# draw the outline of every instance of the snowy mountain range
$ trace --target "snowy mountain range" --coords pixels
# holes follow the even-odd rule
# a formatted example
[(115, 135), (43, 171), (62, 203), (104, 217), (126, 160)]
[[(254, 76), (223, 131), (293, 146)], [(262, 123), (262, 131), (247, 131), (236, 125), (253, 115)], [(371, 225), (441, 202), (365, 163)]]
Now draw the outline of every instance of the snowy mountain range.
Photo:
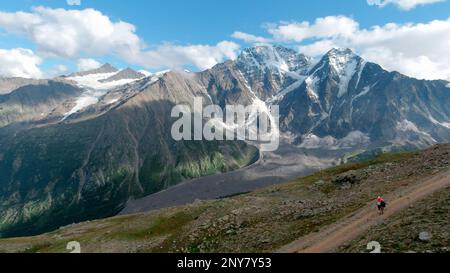
[(450, 86), (448, 82), (419, 80), (394, 72), (388, 72), (378, 65), (364, 60), (349, 49), (333, 49), (319, 59), (315, 60), (286, 47), (270, 45), (260, 45), (244, 50), (237, 59), (224, 62), (202, 72), (166, 71), (149, 75), (129, 69), (119, 69), (107, 64), (97, 69), (48, 80), (0, 79), (0, 234), (5, 236), (34, 234), (78, 221), (114, 215), (122, 209), (128, 200), (154, 193), (188, 179), (237, 169), (255, 162), (260, 156), (255, 147), (243, 142), (174, 142), (170, 135), (171, 122), (170, 111), (177, 104), (192, 104), (194, 97), (203, 97), (205, 103), (218, 105), (259, 103), (260, 107), (280, 106), (280, 121), (282, 138), (286, 145), (319, 153), (331, 151), (339, 157), (350, 152), (425, 147), (438, 142), (448, 142), (450, 138)]
[(383, 69), (379, 65), (365, 61), (350, 50), (335, 50), (329, 52), (313, 67), (305, 81), (297, 89), (286, 96), (281, 103), (284, 129), (304, 138), (314, 137), (318, 138), (331, 137), (338, 139), (354, 135), (364, 136), (361, 140), (370, 143), (370, 147), (408, 146), (419, 147), (425, 147), (434, 143), (448, 141), (450, 137), (448, 122), (450, 115), (450, 104), (448, 83), (444, 81), (429, 81), (413, 79), (396, 72), (389, 72)]

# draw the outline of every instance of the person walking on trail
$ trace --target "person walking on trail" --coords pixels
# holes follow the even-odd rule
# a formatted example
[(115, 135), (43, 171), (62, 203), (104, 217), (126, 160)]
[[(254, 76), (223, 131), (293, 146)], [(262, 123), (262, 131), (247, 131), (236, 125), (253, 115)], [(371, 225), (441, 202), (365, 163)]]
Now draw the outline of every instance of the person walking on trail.
[(386, 207), (386, 203), (384, 199), (380, 196), (377, 199), (377, 206), (379, 213), (379, 215), (383, 215), (384, 213), (384, 211)]

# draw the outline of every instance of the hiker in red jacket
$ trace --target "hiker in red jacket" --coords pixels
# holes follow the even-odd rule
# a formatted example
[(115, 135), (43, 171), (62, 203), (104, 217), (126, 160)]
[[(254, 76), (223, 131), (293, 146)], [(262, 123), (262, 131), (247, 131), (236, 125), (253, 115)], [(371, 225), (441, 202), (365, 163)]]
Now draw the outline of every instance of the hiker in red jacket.
[(380, 215), (383, 215), (384, 214), (384, 210), (386, 207), (386, 203), (384, 199), (380, 196), (377, 199), (377, 207)]

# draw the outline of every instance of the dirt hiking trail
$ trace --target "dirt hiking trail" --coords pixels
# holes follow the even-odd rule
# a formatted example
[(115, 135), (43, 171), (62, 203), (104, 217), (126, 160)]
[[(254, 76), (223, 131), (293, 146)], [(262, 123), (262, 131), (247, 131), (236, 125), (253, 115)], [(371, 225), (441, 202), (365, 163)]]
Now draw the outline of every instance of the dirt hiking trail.
[(363, 208), (316, 233), (309, 234), (281, 248), (276, 252), (285, 253), (324, 253), (336, 251), (340, 247), (361, 235), (371, 227), (381, 224), (388, 218), (413, 204), (437, 191), (450, 186), (450, 171), (445, 171), (419, 183), (405, 188), (398, 189), (386, 195), (387, 207), (383, 216), (379, 216), (376, 207), (376, 195), (374, 201), (369, 203)]

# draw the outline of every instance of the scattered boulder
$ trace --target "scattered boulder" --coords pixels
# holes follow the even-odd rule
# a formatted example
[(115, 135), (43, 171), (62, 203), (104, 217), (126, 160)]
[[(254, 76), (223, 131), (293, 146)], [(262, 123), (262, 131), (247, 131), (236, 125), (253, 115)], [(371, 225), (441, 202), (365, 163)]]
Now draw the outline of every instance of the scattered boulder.
[(344, 173), (335, 177), (332, 181), (334, 183), (342, 186), (349, 185), (353, 185), (358, 183), (362, 180), (361, 179), (356, 171), (351, 171)]
[(315, 182), (315, 185), (318, 186), (322, 186), (326, 183), (325, 182), (324, 180), (319, 180)]
[(232, 229), (230, 229), (226, 231), (226, 234), (229, 235), (235, 235), (236, 234), (236, 230)]
[(431, 234), (425, 231), (423, 233), (422, 231), (419, 235), (419, 240), (423, 242), (428, 242), (430, 241), (432, 236), (431, 235)]

